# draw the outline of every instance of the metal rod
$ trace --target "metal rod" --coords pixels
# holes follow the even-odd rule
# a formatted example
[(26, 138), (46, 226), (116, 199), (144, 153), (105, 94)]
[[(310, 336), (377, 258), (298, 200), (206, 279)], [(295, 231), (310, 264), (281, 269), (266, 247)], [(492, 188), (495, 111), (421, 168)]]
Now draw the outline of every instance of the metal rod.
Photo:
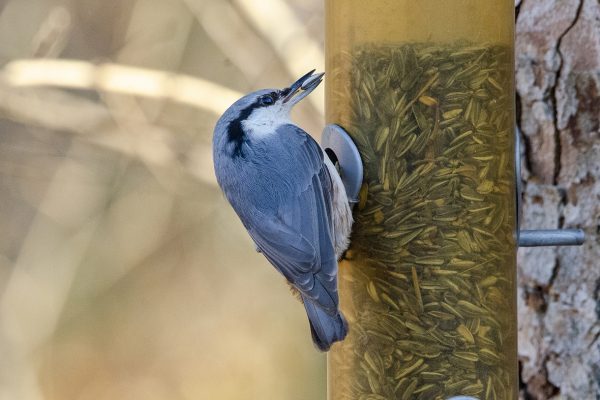
[(519, 232), (519, 239), (518, 241), (519, 247), (530, 247), (553, 246), (575, 246), (582, 245), (585, 239), (584, 231), (580, 229), (564, 229), (562, 230), (523, 230)]

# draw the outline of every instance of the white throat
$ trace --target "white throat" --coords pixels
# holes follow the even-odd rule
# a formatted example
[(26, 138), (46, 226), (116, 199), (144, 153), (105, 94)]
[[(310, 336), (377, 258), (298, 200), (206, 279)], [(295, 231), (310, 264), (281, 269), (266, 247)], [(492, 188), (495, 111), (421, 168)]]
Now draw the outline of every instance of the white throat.
[(276, 104), (272, 106), (257, 108), (251, 114), (242, 124), (245, 131), (249, 133), (255, 138), (259, 139), (273, 135), (280, 126), (291, 123), (289, 114), (289, 110), (284, 104)]

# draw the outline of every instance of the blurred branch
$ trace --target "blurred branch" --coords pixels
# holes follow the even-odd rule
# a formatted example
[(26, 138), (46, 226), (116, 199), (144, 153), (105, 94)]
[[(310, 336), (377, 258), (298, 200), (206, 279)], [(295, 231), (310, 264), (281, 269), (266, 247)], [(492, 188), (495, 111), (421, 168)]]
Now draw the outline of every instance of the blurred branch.
[(56, 6), (51, 9), (46, 18), (40, 26), (38, 31), (32, 40), (32, 55), (36, 57), (57, 57), (63, 52), (67, 45), (72, 28), (72, 18), (68, 9), (62, 6)]
[[(123, 39), (123, 43), (115, 57), (110, 61), (123, 65), (134, 65), (138, 67), (167, 71), (177, 71), (181, 66), (190, 42), (190, 35), (193, 30), (195, 19), (186, 6), (181, 0), (162, 0), (158, 2), (154, 0), (137, 0), (131, 3), (132, 7)], [(141, 102), (140, 106), (150, 121), (160, 117), (166, 105), (161, 102)]]
[(0, 80), (0, 109), (4, 117), (8, 117), (19, 122), (40, 126), (48, 129), (68, 131), (86, 135), (104, 121), (110, 119), (110, 115), (105, 108), (90, 100), (57, 90), (44, 88), (24, 89), (8, 86)]
[[(22, 356), (27, 355), (43, 343), (54, 330), (76, 272), (90, 243), (99, 220), (95, 218), (87, 220), (72, 233), (50, 220), (44, 213), (40, 211), (33, 222), (29, 232), (21, 247), (20, 253), (14, 265), (14, 269), (1, 298), (0, 307), (4, 336), (12, 344), (16, 353)], [(59, 191), (63, 188), (62, 183), (65, 179), (73, 179), (73, 171), (82, 167), (67, 162), (56, 174), (39, 209), (56, 208), (55, 197), (65, 198)], [(32, 291), (36, 296), (31, 296)]]
[(14, 394), (19, 393), (26, 397), (18, 397), (34, 400), (42, 399), (41, 389), (35, 373), (36, 364), (34, 360), (35, 352), (43, 345), (54, 332), (70, 290), (76, 273), (90, 244), (99, 221), (97, 218), (90, 219), (72, 231), (54, 222), (46, 215), (45, 211), (56, 211), (56, 199), (65, 197), (61, 181), (74, 179), (73, 173), (78, 174), (81, 170), (80, 166), (66, 162), (57, 172), (51, 182), (46, 195), (23, 243), (9, 279), (0, 298), (0, 317), (1, 335), (0, 350), (3, 345), (3, 362), (12, 367), (2, 372), (4, 384), (3, 391)]
[(0, 72), (0, 78), (10, 85), (15, 86), (54, 86), (81, 89), (91, 89), (174, 101), (210, 111), (216, 114), (221, 114), (234, 102), (241, 97), (241, 93), (209, 81), (199, 78), (153, 70), (107, 63), (98, 65), (83, 61), (65, 60), (32, 60), (19, 60), (8, 63)]
[[(173, 181), (173, 175), (179, 175), (186, 169), (179, 160), (175, 150), (169, 145), (172, 140), (172, 133), (165, 128), (151, 122), (137, 100), (133, 97), (107, 94), (103, 96), (104, 102), (116, 125), (117, 130), (124, 133), (123, 135), (114, 135), (121, 145), (116, 148), (126, 148), (130, 151), (129, 155), (138, 158), (154, 176), (164, 189), (172, 193), (176, 191), (177, 181)], [(208, 153), (204, 156), (210, 157)]]
[[(95, 102), (63, 92), (50, 90), (25, 91), (19, 88), (41, 86), (54, 86), (79, 89), (95, 90), (174, 101), (209, 111), (218, 115), (243, 94), (214, 83), (198, 78), (147, 69), (110, 64), (95, 65), (89, 62), (61, 60), (19, 60), (7, 64), (0, 72), (0, 109), (26, 122), (53, 129), (73, 132), (84, 135), (89, 142), (141, 159), (145, 164), (181, 169), (170, 161), (178, 159), (169, 146), (166, 133), (144, 119), (138, 119), (135, 131), (144, 133), (135, 137), (131, 135), (89, 135), (93, 130), (106, 121), (117, 121), (121, 123), (125, 120), (125, 115), (119, 115), (119, 107), (109, 110)], [(190, 153), (184, 170), (200, 181), (212, 185), (216, 183), (210, 167), (211, 151), (207, 146), (196, 146)], [(127, 119), (141, 115), (127, 113)]]
[[(275, 56), (272, 51), (241, 16), (239, 11), (228, 2), (220, 0), (184, 0), (184, 2), (213, 41), (218, 45), (220, 50), (226, 55), (251, 84), (255, 84), (267, 68)], [(224, 25), (228, 29), (223, 29)]]
[[(109, 110), (103, 105), (85, 98), (54, 89), (30, 88), (19, 88), (7, 86), (0, 80), (0, 113), (18, 122), (54, 130), (71, 132), (77, 134), (87, 142), (139, 159), (147, 165), (169, 170), (178, 174), (188, 174), (193, 178), (211, 186), (216, 185), (212, 167), (210, 146), (198, 144), (188, 150), (184, 167), (180, 162), (174, 154), (174, 150), (168, 145), (171, 141), (167, 139), (168, 132), (153, 124), (147, 123), (142, 119), (137, 119), (135, 129), (119, 126), (111, 131), (110, 127), (117, 121), (122, 121), (126, 116), (130, 119), (137, 116), (131, 114), (129, 106), (125, 109), (116, 107)], [(142, 132), (138, 136), (135, 132)]]

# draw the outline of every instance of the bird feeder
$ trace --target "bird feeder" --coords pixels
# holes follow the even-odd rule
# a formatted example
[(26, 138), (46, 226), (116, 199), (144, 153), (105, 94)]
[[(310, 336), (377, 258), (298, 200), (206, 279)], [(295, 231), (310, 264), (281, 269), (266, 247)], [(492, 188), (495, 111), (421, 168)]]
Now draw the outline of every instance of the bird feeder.
[(515, 124), (514, 83), (514, 1), (449, 0), (445, 1), (370, 0), (331, 0), (326, 2), (326, 119), (330, 124), (323, 134), (323, 145), (338, 164), (349, 196), (355, 201), (352, 244), (339, 268), (339, 289), (342, 309), (351, 327), (347, 340), (333, 346), (328, 359), (328, 394), (330, 400), (449, 399), (457, 396), (480, 399), (518, 399), (516, 287), (516, 252), (520, 241), (526, 245), (580, 244), (581, 232), (530, 232), (519, 235), (518, 220)]

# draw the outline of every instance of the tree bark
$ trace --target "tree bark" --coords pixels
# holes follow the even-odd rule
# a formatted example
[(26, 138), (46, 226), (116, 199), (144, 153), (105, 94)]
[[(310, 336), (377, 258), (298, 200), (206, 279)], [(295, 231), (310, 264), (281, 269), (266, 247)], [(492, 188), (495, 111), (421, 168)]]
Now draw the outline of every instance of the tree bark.
[(581, 247), (523, 249), (519, 250), (519, 354), (521, 370), (521, 398), (528, 399), (600, 399), (600, 108), (600, 0), (517, 0), (517, 89), (518, 123), (522, 133), (523, 146), (524, 208), (522, 228), (584, 228), (587, 242)]

